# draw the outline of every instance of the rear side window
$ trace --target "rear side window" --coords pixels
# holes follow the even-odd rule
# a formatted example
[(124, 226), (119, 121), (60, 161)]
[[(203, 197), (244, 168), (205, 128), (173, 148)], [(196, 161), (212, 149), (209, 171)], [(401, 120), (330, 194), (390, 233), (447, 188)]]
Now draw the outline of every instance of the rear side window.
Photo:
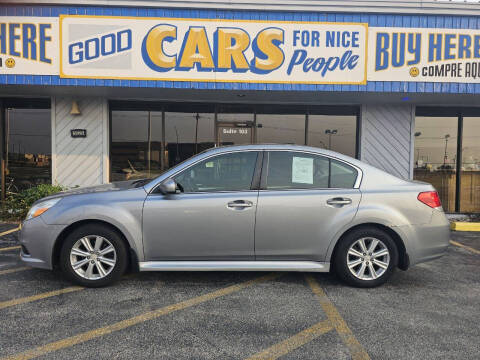
[(310, 189), (329, 188), (353, 188), (357, 177), (357, 172), (354, 168), (336, 160), (332, 160), (326, 157), (298, 152), (294, 152), (275, 151), (269, 153), (267, 169), (266, 190)]

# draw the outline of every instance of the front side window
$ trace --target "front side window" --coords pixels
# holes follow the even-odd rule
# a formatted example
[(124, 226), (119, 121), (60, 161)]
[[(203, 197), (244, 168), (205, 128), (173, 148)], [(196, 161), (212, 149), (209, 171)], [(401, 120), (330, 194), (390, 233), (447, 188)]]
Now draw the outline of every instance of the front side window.
[(252, 182), (256, 164), (258, 152), (252, 151), (248, 152), (241, 152), (225, 154), (220, 155), (206, 159), (190, 167), (173, 178), (177, 183), (183, 192), (206, 192), (229, 191), (245, 191), (251, 189)]
[(322, 156), (297, 152), (274, 151), (269, 153), (269, 157), (267, 169), (266, 190), (308, 189), (331, 188), (353, 188), (357, 177), (357, 171), (352, 167), (338, 161)]

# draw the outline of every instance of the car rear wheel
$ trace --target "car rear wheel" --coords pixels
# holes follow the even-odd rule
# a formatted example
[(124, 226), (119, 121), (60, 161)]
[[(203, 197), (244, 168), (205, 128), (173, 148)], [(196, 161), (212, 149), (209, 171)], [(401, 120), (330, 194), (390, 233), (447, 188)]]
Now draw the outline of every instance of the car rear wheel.
[(337, 275), (344, 281), (352, 286), (361, 287), (373, 287), (378, 286), (387, 281), (394, 271), (398, 264), (398, 251), (392, 238), (385, 232), (379, 229), (371, 227), (367, 227), (357, 229), (349, 233), (342, 238), (335, 253), (334, 260), (334, 267)]
[(76, 229), (66, 237), (61, 250), (60, 259), (60, 264), (63, 271), (71, 280), (83, 286), (92, 287), (100, 287), (108, 285), (119, 279), (125, 271), (127, 266), (127, 250), (124, 241), (118, 233), (108, 227), (97, 224), (89, 224)]

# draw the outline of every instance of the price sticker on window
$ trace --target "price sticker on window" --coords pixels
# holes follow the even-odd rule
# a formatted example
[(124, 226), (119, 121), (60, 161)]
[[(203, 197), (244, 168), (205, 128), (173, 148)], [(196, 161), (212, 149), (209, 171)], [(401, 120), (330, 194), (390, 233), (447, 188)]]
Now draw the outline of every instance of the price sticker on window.
[(311, 184), (313, 185), (313, 158), (293, 157), (292, 164), (292, 183), (296, 183)]

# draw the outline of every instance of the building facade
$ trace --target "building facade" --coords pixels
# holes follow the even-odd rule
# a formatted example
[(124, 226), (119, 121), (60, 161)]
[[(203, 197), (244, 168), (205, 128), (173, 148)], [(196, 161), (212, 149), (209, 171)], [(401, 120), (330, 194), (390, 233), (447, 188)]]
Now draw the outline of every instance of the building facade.
[(399, 177), (430, 182), (439, 190), (445, 210), (452, 212), (480, 212), (480, 5), (474, 2), (416, 1), (327, 1), (95, 1), (22, 1), (8, 0), (0, 5), (0, 98), (2, 195), (41, 183), (57, 183), (69, 187), (94, 185), (114, 181), (154, 176), (200, 151), (219, 145), (257, 143), (293, 143), (328, 148), (360, 159)]

